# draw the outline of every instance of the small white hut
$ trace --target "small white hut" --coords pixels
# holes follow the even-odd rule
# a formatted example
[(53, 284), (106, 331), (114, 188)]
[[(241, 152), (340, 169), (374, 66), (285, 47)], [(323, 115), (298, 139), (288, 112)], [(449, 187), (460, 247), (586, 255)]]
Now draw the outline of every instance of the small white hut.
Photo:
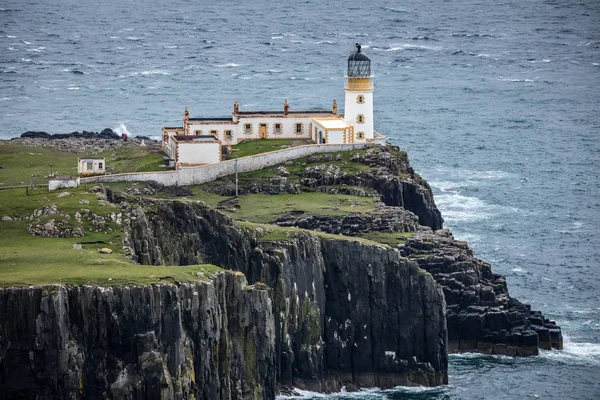
[(84, 176), (101, 175), (105, 174), (106, 170), (105, 158), (78, 158), (78, 173), (80, 176)]

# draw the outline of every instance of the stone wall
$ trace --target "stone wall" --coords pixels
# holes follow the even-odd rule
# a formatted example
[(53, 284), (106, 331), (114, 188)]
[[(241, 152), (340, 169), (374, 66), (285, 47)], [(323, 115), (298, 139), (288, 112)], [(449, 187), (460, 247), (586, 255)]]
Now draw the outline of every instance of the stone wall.
[[(209, 182), (221, 177), (235, 173), (236, 159), (196, 167), (182, 168), (175, 171), (132, 173), (108, 175), (81, 179), (81, 183), (106, 182), (113, 182), (156, 181), (167, 186), (199, 184)], [(328, 144), (322, 145), (314, 144), (294, 147), (237, 159), (238, 173), (258, 170), (280, 164), (284, 162), (318, 153), (338, 152), (364, 148), (371, 144), (365, 143), (358, 144)]]

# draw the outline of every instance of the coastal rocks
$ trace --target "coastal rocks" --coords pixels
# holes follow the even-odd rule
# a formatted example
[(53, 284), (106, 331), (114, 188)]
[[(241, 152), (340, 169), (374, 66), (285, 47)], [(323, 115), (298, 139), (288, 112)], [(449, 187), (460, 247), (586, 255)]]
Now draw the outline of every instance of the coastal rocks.
[(72, 398), (155, 399), (273, 399), (275, 395), (274, 331), (271, 301), (267, 292), (247, 286), (244, 276), (220, 272), (205, 282), (135, 287), (77, 287), (55, 286), (0, 289), (0, 398), (68, 399)]
[(48, 139), (70, 139), (75, 138), (98, 139), (121, 139), (121, 136), (108, 127), (100, 132), (92, 132), (84, 131), (80, 132), (76, 131), (71, 133), (61, 134), (50, 134), (46, 132), (40, 131), (28, 131), (20, 135), (21, 138)]
[(73, 237), (83, 237), (84, 233), (82, 227), (74, 227), (70, 225), (68, 221), (56, 221), (54, 218), (44, 223), (36, 224), (32, 224), (27, 227), (29, 233), (36, 236), (60, 238)]
[(125, 242), (136, 261), (145, 264), (183, 264), (208, 263), (243, 272), (250, 283), (262, 284), (272, 297), (274, 318), (277, 380), (279, 384), (326, 392), (340, 390), (342, 386), (365, 387), (369, 386), (390, 387), (415, 384), (439, 385), (447, 382), (447, 362), (445, 305), (442, 293), (429, 274), (417, 268), (417, 264), (401, 257), (398, 252), (381, 246), (364, 244), (352, 239), (322, 237), (302, 230), (288, 237), (283, 231), (271, 234), (268, 227), (238, 227), (231, 219), (201, 203), (173, 201), (154, 201), (145, 199), (129, 207), (124, 223), (126, 230)]
[(84, 152), (90, 155), (98, 154), (105, 151), (110, 150), (118, 151), (120, 148), (130, 146), (140, 146), (143, 140), (145, 145), (151, 145), (158, 148), (160, 142), (138, 136), (131, 138), (127, 141), (121, 140), (119, 136), (115, 137), (108, 133), (102, 134), (105, 130), (99, 133), (72, 134), (49, 135), (44, 132), (27, 132), (27, 135), (23, 134), (20, 138), (12, 138), (11, 142), (21, 143), (30, 147), (38, 147), (53, 148), (65, 152), (79, 153)]
[(476, 258), (465, 242), (456, 241), (447, 230), (434, 232), (420, 232), (399, 246), (401, 253), (418, 262), (419, 266), (428, 271), (443, 288), (447, 305), (447, 314), (450, 352), (474, 352), (520, 356), (537, 355), (540, 349), (562, 349), (562, 333), (556, 323), (543, 317), (540, 311), (532, 311), (530, 306), (510, 297), (504, 276), (493, 273), (489, 264)]
[(348, 236), (354, 236), (360, 233), (366, 233), (374, 231), (381, 232), (413, 232), (424, 228), (419, 223), (418, 218), (412, 213), (400, 207), (394, 207), (386, 206), (382, 203), (376, 203), (376, 209), (369, 213), (353, 214), (341, 217), (335, 217), (324, 215), (302, 215), (292, 214), (279, 218), (274, 224), (287, 227), (296, 227), (335, 234), (342, 234)]

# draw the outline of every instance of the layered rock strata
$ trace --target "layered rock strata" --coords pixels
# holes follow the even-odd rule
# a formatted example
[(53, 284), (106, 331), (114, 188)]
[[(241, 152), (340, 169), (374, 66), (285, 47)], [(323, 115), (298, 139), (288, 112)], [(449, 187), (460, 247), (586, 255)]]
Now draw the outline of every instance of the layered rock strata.
[(0, 398), (70, 399), (74, 398), (111, 399), (273, 399), (275, 394), (275, 336), (271, 301), (267, 291), (247, 286), (245, 277), (229, 272), (219, 272), (206, 282), (138, 287), (77, 287), (55, 286), (0, 289)]
[(390, 387), (415, 384), (436, 385), (447, 383), (447, 338), (443, 294), (430, 275), (417, 267), (416, 263), (401, 257), (398, 251), (371, 243), (298, 231), (289, 232), (280, 227), (271, 232), (268, 228), (252, 226), (239, 227), (231, 219), (201, 203), (170, 201), (139, 200), (139, 205), (128, 208), (124, 222), (129, 250), (136, 261), (145, 264), (182, 264), (209, 263), (243, 272), (250, 282), (265, 284), (272, 289), (277, 378), (280, 385), (294, 385), (325, 392), (338, 390), (342, 387)]

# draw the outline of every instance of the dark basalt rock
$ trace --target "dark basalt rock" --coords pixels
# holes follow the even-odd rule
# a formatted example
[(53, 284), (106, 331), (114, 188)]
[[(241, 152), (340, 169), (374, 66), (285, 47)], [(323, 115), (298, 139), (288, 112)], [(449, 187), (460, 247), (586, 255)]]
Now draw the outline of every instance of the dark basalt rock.
[(274, 223), (279, 226), (290, 227), (296, 227), (335, 234), (342, 234), (348, 236), (354, 236), (361, 233), (367, 233), (372, 231), (385, 232), (413, 232), (424, 228), (419, 223), (418, 219), (414, 214), (399, 207), (394, 207), (386, 206), (382, 203), (377, 203), (374, 212), (349, 215), (341, 217), (290, 214), (282, 217)]
[(399, 246), (402, 253), (418, 262), (420, 267), (428, 271), (443, 288), (447, 305), (447, 317), (450, 348), (450, 352), (467, 352), (472, 351), (493, 354), (518, 355), (522, 356), (537, 355), (540, 349), (562, 349), (562, 333), (556, 323), (543, 317), (540, 311), (532, 311), (530, 306), (510, 297), (504, 276), (493, 273), (489, 264), (475, 257), (465, 242), (456, 241), (447, 230), (434, 232), (419, 231), (413, 238), (408, 238), (405, 244)]
[(45, 132), (41, 131), (28, 131), (19, 136), (22, 138), (35, 138), (48, 139), (52, 136), (51, 135)]
[(75, 399), (184, 399), (191, 398), (211, 400), (220, 398), (243, 399), (274, 399), (276, 389), (275, 376), (274, 330), (271, 301), (267, 292), (247, 287), (245, 277), (222, 271), (206, 282), (130, 287), (105, 288), (88, 286), (78, 287), (55, 286), (0, 289), (0, 398)]
[(262, 282), (268, 286), (273, 300), (277, 377), (278, 384), (326, 392), (338, 390), (343, 386), (368, 387), (390, 387), (414, 384), (437, 385), (447, 382), (447, 363), (445, 305), (441, 291), (430, 276), (417, 268), (415, 263), (401, 257), (397, 251), (352, 240), (338, 240), (305, 232), (275, 240), (263, 240), (264, 228), (239, 228), (231, 219), (201, 203), (139, 200), (140, 205), (129, 208), (125, 219), (126, 241), (135, 260), (144, 264), (191, 264), (207, 262), (243, 272), (250, 282)]
[(80, 132), (77, 131), (69, 133), (61, 134), (50, 134), (46, 132), (40, 131), (29, 131), (24, 133), (19, 137), (24, 138), (51, 139), (69, 139), (74, 138), (97, 139), (121, 139), (121, 136), (109, 128), (106, 128), (100, 132), (90, 132), (86, 131)]

